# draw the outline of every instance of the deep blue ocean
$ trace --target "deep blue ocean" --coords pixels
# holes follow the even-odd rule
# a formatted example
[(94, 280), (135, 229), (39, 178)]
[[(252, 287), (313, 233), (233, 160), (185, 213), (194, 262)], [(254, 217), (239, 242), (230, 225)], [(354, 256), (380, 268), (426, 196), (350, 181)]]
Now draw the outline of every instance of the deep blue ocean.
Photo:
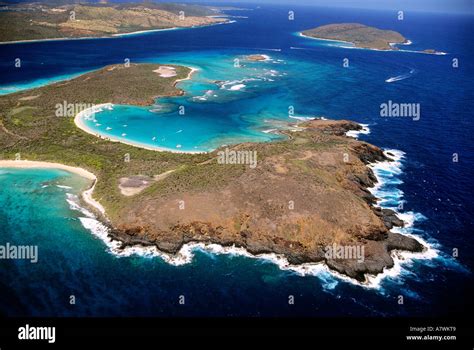
[[(382, 148), (402, 151), (403, 157), (396, 171), (382, 169), (378, 175), (386, 181), (378, 193), (386, 206), (395, 206), (403, 200), (402, 215), (414, 221), (406, 232), (422, 238), (437, 252), (434, 258), (405, 261), (398, 274), (384, 278), (377, 288), (362, 287), (322, 271), (314, 276), (302, 276), (264, 260), (232, 255), (222, 255), (196, 250), (191, 263), (178, 266), (170, 265), (158, 257), (120, 256), (111, 253), (109, 247), (80, 222), (85, 213), (75, 207), (74, 199), (87, 184), (83, 179), (59, 170), (36, 170), (0, 169), (0, 243), (35, 244), (39, 245), (39, 261), (35, 265), (25, 261), (0, 261), (0, 313), (11, 316), (428, 316), (465, 313), (472, 302), (474, 257), (473, 203), (474, 149), (472, 142), (474, 131), (473, 16), (406, 12), (404, 21), (397, 21), (396, 12), (260, 5), (246, 6), (252, 11), (229, 11), (236, 23), (184, 30), (166, 31), (119, 38), (26, 43), (0, 46), (0, 94), (37, 86), (124, 61), (190, 65), (200, 70), (192, 79), (179, 84), (186, 92), (186, 96), (158, 100), (153, 110), (122, 106), (96, 114), (100, 127), (111, 126), (111, 137), (125, 134), (149, 146), (155, 136), (159, 147), (206, 150), (223, 144), (242, 141), (272, 141), (273, 134), (264, 132), (288, 121), (288, 107), (293, 106), (298, 117), (323, 116), (334, 119), (350, 119), (368, 125), (370, 132), (359, 137)], [(348, 48), (343, 45), (303, 38), (297, 35), (300, 30), (337, 22), (355, 22), (398, 31), (413, 42), (398, 53)], [(390, 100), (401, 103), (420, 103), (420, 120), (404, 117), (380, 117), (380, 105)], [(245, 67), (235, 68), (233, 63), (249, 54), (264, 54), (270, 57), (267, 62), (245, 63)], [(447, 55), (430, 55), (412, 51), (435, 49)], [(178, 117), (175, 112), (181, 104), (189, 112), (183, 117)], [(156, 133), (140, 133), (151, 122)], [(15, 58), (22, 58), (22, 69), (14, 68)], [(288, 10), (295, 10), (295, 20), (288, 21)], [(288, 305), (288, 295), (295, 296), (295, 305)], [(225, 85), (217, 88), (213, 80), (223, 81)], [(185, 305), (179, 305), (179, 296), (185, 296)], [(404, 305), (397, 303), (399, 295), (404, 296)], [(451, 65), (455, 57), (459, 63), (457, 69)], [(75, 296), (76, 304), (69, 304), (71, 294)], [(453, 163), (453, 154), (458, 154), (458, 161)], [(350, 66), (342, 66), (347, 57)]]

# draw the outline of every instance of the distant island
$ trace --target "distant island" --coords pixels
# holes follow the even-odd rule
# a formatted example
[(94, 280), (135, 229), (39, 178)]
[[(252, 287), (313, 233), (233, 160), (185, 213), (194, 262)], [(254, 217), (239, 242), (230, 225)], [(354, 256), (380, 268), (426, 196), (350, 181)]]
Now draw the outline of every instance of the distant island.
[[(74, 116), (56, 116), (57, 104), (72, 103), (151, 105), (157, 96), (175, 96), (184, 93), (175, 86), (178, 81), (189, 78), (193, 72), (191, 68), (175, 65), (133, 64), (108, 66), (73, 79), (0, 97), (0, 146), (4, 159), (12, 160), (20, 152), (21, 159), (57, 163), (84, 169), (97, 177), (92, 196), (106, 210), (97, 213), (111, 228), (110, 235), (125, 246), (138, 244), (157, 247), (167, 253), (177, 253), (184, 244), (190, 242), (216, 243), (222, 245), (243, 247), (253, 254), (276, 253), (286, 257), (290, 263), (324, 262), (329, 268), (363, 282), (368, 274), (377, 274), (394, 265), (391, 250), (423, 251), (424, 246), (415, 239), (390, 231), (391, 227), (404, 225), (393, 210), (376, 208), (376, 198), (367, 190), (378, 181), (368, 164), (378, 161), (390, 161), (390, 156), (377, 147), (344, 135), (348, 130), (361, 130), (360, 124), (349, 121), (314, 120), (298, 125), (289, 125), (294, 131), (280, 131), (287, 138), (275, 142), (239, 144), (227, 147), (225, 152), (258, 152), (256, 167), (240, 164), (222, 164), (218, 163), (220, 149), (209, 153), (195, 154), (160, 152), (140, 148), (92, 135), (77, 127)], [(326, 248), (335, 246), (364, 247), (365, 261), (327, 257)], [(129, 155), (129, 162), (124, 161), (124, 155)]]
[(245, 57), (246, 60), (253, 61), (264, 61), (269, 59), (270, 58), (266, 55), (256, 54), (252, 55), (249, 55)]
[(52, 39), (94, 37), (107, 37), (145, 31), (175, 28), (183, 28), (226, 23), (228, 19), (215, 17), (221, 15), (218, 9), (204, 6), (166, 3), (162, 4), (148, 2), (134, 3), (94, 4), (90, 3), (78, 4), (52, 4), (36, 2), (4, 5), (0, 5), (0, 42), (8, 42)]
[(353, 44), (355, 47), (382, 50), (395, 50), (399, 49), (392, 44), (404, 44), (408, 43), (408, 40), (398, 32), (391, 30), (384, 30), (357, 23), (341, 23), (339, 24), (333, 24), (325, 25), (315, 28), (306, 30), (302, 32), (302, 35), (313, 38), (348, 42)]

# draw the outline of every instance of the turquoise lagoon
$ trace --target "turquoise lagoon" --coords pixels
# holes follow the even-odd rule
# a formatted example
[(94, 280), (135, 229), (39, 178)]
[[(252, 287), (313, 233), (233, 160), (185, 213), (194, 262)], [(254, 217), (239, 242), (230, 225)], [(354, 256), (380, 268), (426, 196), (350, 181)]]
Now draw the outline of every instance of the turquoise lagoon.
[(316, 112), (310, 102), (305, 105), (309, 108), (295, 108), (299, 98), (298, 92), (304, 87), (304, 73), (309, 71), (323, 78), (333, 67), (299, 62), (284, 59), (277, 51), (256, 51), (252, 53), (265, 54), (268, 58), (264, 61), (250, 61), (242, 54), (219, 54), (215, 52), (196, 52), (168, 55), (148, 61), (165, 64), (175, 64), (189, 66), (197, 69), (192, 78), (178, 83), (178, 87), (185, 91), (184, 96), (158, 98), (152, 106), (146, 107), (115, 105), (111, 108), (104, 108), (90, 116), (84, 115), (82, 119), (89, 131), (101, 136), (145, 147), (185, 152), (208, 152), (222, 146), (243, 142), (265, 142), (283, 138), (276, 130), (288, 128), (293, 122), (314, 118)]

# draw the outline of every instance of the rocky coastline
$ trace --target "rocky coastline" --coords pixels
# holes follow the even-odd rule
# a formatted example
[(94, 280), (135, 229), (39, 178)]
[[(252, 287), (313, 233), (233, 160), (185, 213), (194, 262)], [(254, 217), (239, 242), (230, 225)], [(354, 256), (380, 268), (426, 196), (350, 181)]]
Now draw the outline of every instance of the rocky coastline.
[[(285, 237), (284, 229), (292, 230), (294, 224), (300, 220), (308, 224), (312, 222), (311, 216), (320, 214), (317, 208), (303, 214), (299, 213), (296, 221), (291, 214), (284, 213), (284, 209), (280, 204), (266, 210), (248, 210), (249, 206), (245, 201), (231, 200), (236, 209), (231, 216), (219, 212), (219, 205), (209, 207), (215, 220), (194, 220), (193, 215), (183, 216), (174, 221), (169, 218), (162, 224), (162, 216), (174, 212), (169, 207), (170, 202), (156, 202), (152, 211), (165, 213), (154, 218), (147, 214), (149, 209), (147, 203), (120, 220), (112, 221), (113, 227), (110, 231), (110, 237), (121, 242), (123, 248), (134, 245), (155, 246), (161, 251), (170, 254), (177, 254), (185, 244), (192, 243), (218, 244), (225, 247), (234, 246), (244, 248), (253, 255), (273, 253), (284, 256), (290, 264), (297, 265), (305, 263), (324, 262), (329, 268), (360, 282), (366, 281), (366, 274), (376, 275), (393, 266), (394, 262), (390, 252), (394, 250), (421, 252), (426, 248), (416, 239), (389, 231), (394, 227), (401, 227), (405, 224), (392, 210), (375, 207), (376, 198), (367, 190), (376, 184), (377, 179), (368, 165), (376, 162), (391, 161), (381, 149), (375, 146), (346, 137), (345, 133), (350, 130), (358, 130), (362, 127), (357, 123), (345, 121), (315, 120), (302, 125), (303, 131), (292, 133), (292, 140), (283, 142), (297, 142), (301, 136), (318, 137), (343, 140), (349, 143), (352, 151), (364, 168), (347, 173), (343, 183), (356, 197), (364, 202), (364, 215), (371, 215), (371, 222), (369, 226), (359, 222), (349, 226), (337, 224), (327, 228), (337, 231), (348, 228), (343, 238), (333, 232), (318, 232), (316, 240), (306, 237), (313, 233), (310, 227), (292, 237)], [(331, 244), (346, 245), (358, 245), (364, 247), (365, 255), (363, 263), (352, 259), (327, 259), (327, 249)], [(231, 185), (226, 185), (223, 192), (232, 192)], [(231, 218), (239, 217), (237, 226)], [(212, 196), (212, 191), (200, 193)], [(295, 196), (300, 195), (290, 191)], [(255, 193), (257, 197), (261, 194)]]

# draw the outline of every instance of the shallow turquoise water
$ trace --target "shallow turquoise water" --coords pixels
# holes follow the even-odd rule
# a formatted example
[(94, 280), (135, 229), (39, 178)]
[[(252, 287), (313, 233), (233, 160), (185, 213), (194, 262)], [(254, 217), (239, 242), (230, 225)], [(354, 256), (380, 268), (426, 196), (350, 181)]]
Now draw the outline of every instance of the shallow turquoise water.
[(246, 60), (246, 55), (193, 52), (161, 56), (155, 60), (165, 64), (182, 64), (200, 69), (191, 79), (178, 84), (185, 92), (185, 96), (157, 99), (153, 107), (139, 107), (115, 105), (112, 110), (106, 109), (91, 116), (83, 118), (88, 128), (95, 133), (127, 142), (135, 142), (148, 147), (157, 147), (182, 151), (209, 151), (221, 146), (241, 142), (261, 142), (274, 140), (282, 137), (273, 133), (274, 130), (288, 127), (288, 123), (314, 116), (314, 110), (309, 102), (303, 109), (298, 92), (309, 84), (313, 84), (314, 80), (309, 83), (304, 79), (305, 72), (311, 71), (313, 79), (324, 81), (325, 77), (334, 67), (330, 65), (285, 59), (276, 51), (255, 51), (269, 56), (268, 61), (254, 62)]
[[(80, 220), (89, 216), (78, 204), (77, 194), (89, 185), (85, 179), (61, 170), (47, 169), (22, 169), (0, 168), (0, 201), (1, 245), (38, 245), (38, 263), (32, 263), (26, 260), (2, 260), (0, 267), (0, 284), (2, 295), (0, 306), (2, 314), (20, 316), (44, 316), (169, 315), (219, 315), (226, 314), (245, 315), (252, 308), (267, 308), (268, 300), (257, 293), (265, 290), (268, 294), (278, 284), (280, 279), (295, 278), (293, 274), (279, 270), (275, 265), (263, 261), (234, 256), (219, 256), (196, 250), (192, 263), (181, 266), (169, 265), (159, 258), (144, 257), (139, 255), (123, 256), (112, 255), (104, 242), (82, 226)], [(228, 280), (230, 284), (223, 286), (214, 285), (215, 278)], [(277, 291), (284, 305), (288, 290)], [(186, 306), (179, 306), (178, 298), (182, 294), (186, 299)], [(230, 295), (240, 296), (236, 305), (228, 299)], [(237, 305), (249, 307), (241, 312), (232, 311)], [(296, 283), (304, 283), (305, 279), (299, 278)], [(316, 277), (312, 283), (319, 283)], [(75, 301), (71, 304), (71, 295)]]
[(88, 72), (89, 71), (83, 71), (79, 73), (77, 73), (60, 75), (47, 78), (42, 78), (31, 81), (25, 82), (19, 82), (13, 85), (9, 85), (0, 87), (0, 95), (4, 95), (21, 91), (26, 90), (32, 89), (67, 80), (75, 78), (79, 76)]

